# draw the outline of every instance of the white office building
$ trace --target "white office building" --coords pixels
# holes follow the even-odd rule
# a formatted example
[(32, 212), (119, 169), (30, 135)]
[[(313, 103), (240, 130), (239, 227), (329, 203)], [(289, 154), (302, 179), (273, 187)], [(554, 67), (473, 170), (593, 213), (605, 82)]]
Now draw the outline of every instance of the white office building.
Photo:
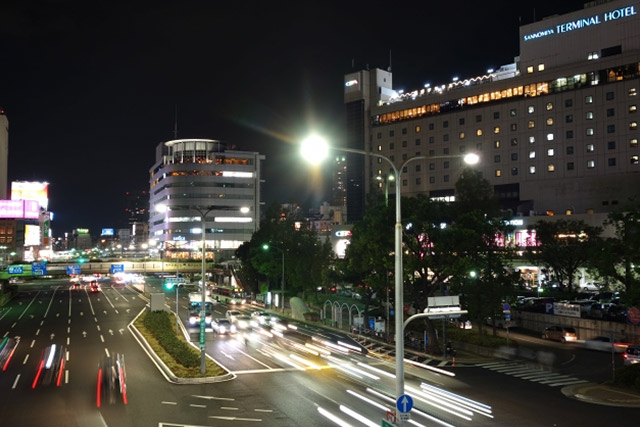
[[(563, 15), (556, 15), (519, 28), (520, 51), (512, 63), (473, 78), (464, 78), (400, 94), (393, 89), (391, 72), (377, 69), (345, 74), (344, 98), (347, 115), (347, 141), (349, 147), (384, 154), (399, 168), (407, 159), (420, 155), (434, 158), (409, 162), (401, 171), (402, 196), (425, 194), (444, 199), (455, 198), (454, 187), (463, 167), (461, 154), (477, 151), (481, 158), (478, 168), (493, 187), (503, 207), (526, 219), (570, 215), (601, 220), (610, 212), (621, 207), (630, 198), (640, 198), (640, 149), (638, 145), (640, 114), (640, 2), (631, 0), (588, 3), (584, 9)], [(349, 155), (347, 161), (347, 218), (351, 223), (362, 217), (366, 191), (384, 184), (375, 178), (391, 173), (387, 164), (379, 158)]]
[(151, 245), (159, 250), (164, 258), (202, 259), (203, 227), (207, 259), (229, 259), (240, 245), (249, 240), (259, 225), (261, 198), (261, 169), (265, 156), (256, 152), (236, 151), (223, 142), (206, 139), (180, 139), (160, 143), (156, 150), (156, 162), (150, 170), (150, 182), (149, 237)]

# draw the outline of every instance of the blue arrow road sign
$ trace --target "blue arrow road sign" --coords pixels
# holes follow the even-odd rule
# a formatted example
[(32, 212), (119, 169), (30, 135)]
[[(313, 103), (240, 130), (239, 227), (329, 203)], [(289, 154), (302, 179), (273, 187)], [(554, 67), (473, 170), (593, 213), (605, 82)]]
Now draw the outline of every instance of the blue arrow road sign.
[(396, 406), (399, 412), (403, 413), (407, 413), (410, 412), (413, 406), (413, 400), (409, 395), (405, 394), (403, 395), (402, 395), (397, 399)]

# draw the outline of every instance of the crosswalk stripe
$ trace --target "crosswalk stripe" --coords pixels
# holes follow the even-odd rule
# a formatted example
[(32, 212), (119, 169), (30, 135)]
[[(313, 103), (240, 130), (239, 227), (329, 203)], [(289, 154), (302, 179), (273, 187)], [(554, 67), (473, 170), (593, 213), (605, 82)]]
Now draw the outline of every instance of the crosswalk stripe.
[(585, 383), (589, 381), (579, 379), (568, 375), (563, 375), (556, 373), (543, 370), (540, 368), (525, 366), (523, 364), (515, 362), (488, 362), (474, 365), (480, 367), (487, 369), (517, 378), (553, 387)]
[(554, 387), (568, 385), (572, 385), (584, 383), (585, 383), (589, 382), (585, 380), (574, 380), (576, 381), (572, 381), (556, 383), (548, 384), (549, 386)]

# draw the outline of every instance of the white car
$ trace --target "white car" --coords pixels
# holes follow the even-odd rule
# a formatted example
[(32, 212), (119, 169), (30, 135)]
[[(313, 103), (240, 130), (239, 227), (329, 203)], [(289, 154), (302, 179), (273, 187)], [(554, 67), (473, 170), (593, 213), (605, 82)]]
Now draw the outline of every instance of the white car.
[(226, 319), (230, 321), (231, 322), (235, 322), (238, 317), (241, 316), (241, 312), (237, 310), (227, 310), (225, 314)]

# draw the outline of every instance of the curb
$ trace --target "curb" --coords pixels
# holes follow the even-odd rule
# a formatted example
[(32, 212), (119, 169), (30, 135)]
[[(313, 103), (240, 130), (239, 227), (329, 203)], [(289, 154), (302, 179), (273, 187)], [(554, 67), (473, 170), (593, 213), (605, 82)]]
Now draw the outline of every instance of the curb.
[[(194, 384), (215, 383), (227, 381), (235, 379), (236, 375), (231, 372), (208, 355), (206, 356), (212, 360), (228, 373), (226, 374), (214, 377), (194, 378), (185, 378), (177, 377), (171, 370), (154, 351), (142, 335), (134, 325), (134, 323), (142, 314), (148, 308), (144, 307), (141, 311), (127, 326), (132, 335), (147, 354), (167, 381), (174, 384)], [(189, 344), (195, 347), (190, 341)]]
[[(633, 395), (624, 391), (610, 388), (601, 384), (593, 383), (585, 383), (577, 385), (568, 386), (561, 389), (561, 392), (567, 397), (587, 403), (613, 407), (640, 408), (640, 395)], [(601, 398), (590, 397), (587, 393), (580, 393), (584, 389), (589, 390), (590, 389), (601, 388), (609, 390), (607, 391), (623, 394), (627, 394), (631, 396), (635, 396), (634, 403), (629, 402), (627, 403), (621, 400), (604, 400)]]

